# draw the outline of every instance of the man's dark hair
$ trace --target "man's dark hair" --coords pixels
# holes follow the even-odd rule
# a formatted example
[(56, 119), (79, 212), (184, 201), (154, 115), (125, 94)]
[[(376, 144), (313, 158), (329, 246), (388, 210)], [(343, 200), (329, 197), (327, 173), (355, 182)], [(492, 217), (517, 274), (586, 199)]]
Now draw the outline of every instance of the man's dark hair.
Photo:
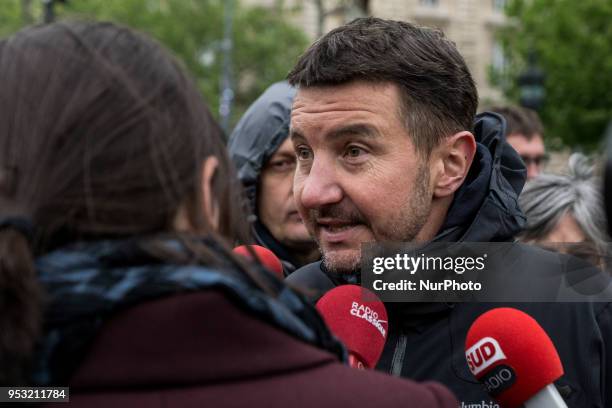
[(415, 144), (417, 151), (428, 154), (447, 136), (463, 130), (471, 130), (478, 103), (477, 89), (465, 62), (453, 43), (447, 39), (441, 31), (417, 26), (404, 22), (369, 17), (357, 19), (331, 31), (313, 44), (300, 58), (297, 64), (287, 77), (292, 85), (305, 87), (325, 85), (337, 85), (356, 80), (369, 81), (377, 83), (390, 82), (399, 86), (403, 100), (401, 112), (405, 118), (405, 125)]
[(543, 138), (543, 127), (540, 119), (537, 113), (531, 109), (510, 105), (508, 106), (503, 106), (493, 107), (488, 110), (502, 115), (506, 121), (506, 135), (516, 134), (520, 134), (529, 140), (538, 135)]

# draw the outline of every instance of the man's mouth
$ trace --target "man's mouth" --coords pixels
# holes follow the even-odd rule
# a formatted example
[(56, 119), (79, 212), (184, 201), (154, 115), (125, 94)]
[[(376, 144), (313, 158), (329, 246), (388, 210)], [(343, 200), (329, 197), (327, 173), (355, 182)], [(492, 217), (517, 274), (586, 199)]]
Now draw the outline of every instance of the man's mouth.
[(288, 220), (296, 222), (302, 222), (302, 218), (301, 217), (297, 211), (292, 211), (288, 213), (287, 218)]
[(319, 232), (319, 236), (322, 241), (329, 243), (338, 243), (350, 240), (353, 236), (356, 229), (361, 224), (352, 222), (333, 220), (318, 220), (317, 225)]
[(329, 232), (334, 233), (345, 231), (355, 226), (357, 224), (347, 224), (343, 225), (331, 225), (325, 226), (326, 225), (321, 225), (319, 226)]

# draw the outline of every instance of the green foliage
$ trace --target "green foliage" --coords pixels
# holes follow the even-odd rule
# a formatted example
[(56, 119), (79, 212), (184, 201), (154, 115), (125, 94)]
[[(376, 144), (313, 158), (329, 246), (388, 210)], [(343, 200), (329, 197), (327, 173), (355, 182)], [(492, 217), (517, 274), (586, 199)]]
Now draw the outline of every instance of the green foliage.
[(518, 26), (511, 27), (501, 35), (511, 60), (510, 74), (514, 80), (509, 82), (513, 84), (507, 95), (517, 101), (516, 78), (525, 67), (529, 49), (535, 50), (538, 57), (538, 64), (546, 74), (545, 90), (546, 96), (541, 115), (546, 127), (547, 136), (560, 138), (565, 144), (573, 147), (580, 146), (588, 149), (596, 147), (600, 142), (607, 123), (612, 117), (612, 2), (608, 0), (513, 0), (508, 5), (508, 15), (516, 19)]
[[(285, 78), (290, 69), (295, 65), (300, 54), (306, 49), (308, 42), (303, 32), (278, 23), (286, 20), (279, 8), (273, 11), (262, 8), (243, 9), (237, 17), (238, 24), (244, 21), (240, 30), (235, 31), (235, 48), (240, 51), (233, 54), (234, 68), (240, 75), (241, 81), (247, 89), (236, 96), (236, 103), (243, 106), (249, 104), (261, 94), (267, 85)], [(264, 87), (257, 84), (267, 84)], [(252, 46), (257, 43), (257, 47)]]
[(5, 36), (19, 29), (24, 23), (24, 21), (19, 1), (8, 1), (4, 3), (0, 7), (0, 36), (4, 37)]
[[(219, 0), (68, 0), (67, 5), (58, 4), (55, 8), (58, 19), (91, 19), (118, 22), (150, 34), (172, 51), (195, 77), (199, 86), (213, 113), (218, 117), (220, 78), (222, 71), (222, 50), (224, 11), (225, 1)], [(233, 86), (235, 94), (231, 124), (235, 123), (251, 102), (272, 83), (283, 79), (308, 44), (305, 34), (290, 24), (280, 5), (271, 9), (243, 7), (235, 0), (233, 23)], [(22, 0), (2, 0), (3, 5), (0, 9), (0, 34), (5, 35), (23, 26), (24, 22), (21, 12)], [(43, 14), (38, 0), (34, 0), (34, 17), (39, 22)]]

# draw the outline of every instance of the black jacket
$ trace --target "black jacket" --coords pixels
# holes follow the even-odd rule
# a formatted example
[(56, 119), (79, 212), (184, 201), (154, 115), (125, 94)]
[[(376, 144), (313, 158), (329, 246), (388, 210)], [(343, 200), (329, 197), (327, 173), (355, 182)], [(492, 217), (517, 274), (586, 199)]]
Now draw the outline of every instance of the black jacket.
[[(465, 337), (472, 322), (481, 314), (494, 307), (507, 306), (523, 310), (535, 318), (551, 337), (560, 355), (566, 373), (556, 384), (569, 407), (612, 407), (612, 307), (609, 303), (529, 303), (511, 304), (459, 303), (387, 303), (390, 330), (388, 339), (377, 369), (410, 379), (440, 381), (454, 391), (462, 406), (482, 407), (497, 406), (468, 370), (464, 352)], [(465, 183), (456, 194), (444, 225), (434, 240), (454, 242), (484, 242), (511, 241), (524, 224), (524, 217), (518, 205), (517, 199), (525, 180), (525, 169), (517, 154), (505, 141), (505, 123), (498, 115), (485, 113), (478, 116), (474, 130), (478, 145), (477, 155)], [(327, 272), (319, 262), (297, 270), (287, 281), (294, 285), (318, 289), (320, 293), (336, 285), (355, 281), (355, 277), (335, 276)], [(549, 257), (559, 258), (557, 254), (524, 245), (521, 256), (540, 264), (555, 264), (541, 261)]]
[(252, 104), (242, 117), (231, 134), (228, 147), (230, 156), (237, 169), (238, 176), (244, 187), (252, 214), (253, 232), (257, 244), (267, 247), (282, 261), (285, 274), (293, 272), (296, 267), (296, 262), (287, 248), (272, 236), (268, 229), (257, 219), (257, 190), (262, 169), (265, 164), (288, 137), (292, 102), (296, 92), (295, 88), (283, 81), (272, 85)]

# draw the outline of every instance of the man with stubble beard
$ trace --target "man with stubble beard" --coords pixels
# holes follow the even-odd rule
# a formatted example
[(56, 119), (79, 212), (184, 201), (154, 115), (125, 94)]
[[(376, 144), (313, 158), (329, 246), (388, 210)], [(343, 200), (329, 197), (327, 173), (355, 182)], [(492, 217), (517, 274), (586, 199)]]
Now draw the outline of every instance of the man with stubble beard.
[[(365, 17), (333, 30), (314, 43), (301, 57), (287, 79), (298, 88), (292, 110), (290, 137), (298, 159), (293, 189), (298, 211), (322, 251), (323, 260), (298, 269), (287, 279), (292, 285), (321, 293), (340, 284), (358, 283), (362, 242), (408, 241), (425, 242), (512, 242), (524, 223), (524, 216), (517, 203), (527, 173), (519, 156), (505, 141), (503, 117), (492, 113), (476, 115), (478, 96), (472, 76), (457, 49), (441, 32), (402, 22)], [(377, 368), (398, 376), (421, 380), (438, 380), (453, 390), (462, 404), (469, 406), (493, 406), (494, 402), (468, 370), (464, 352), (466, 332), (476, 317), (500, 304), (468, 303), (392, 303), (386, 303), (389, 316), (389, 336)], [(520, 303), (504, 304), (525, 311), (536, 319), (554, 341), (566, 372), (555, 384), (569, 407), (608, 406), (612, 403), (612, 327), (610, 302), (584, 303)], [(520, 244), (521, 257), (531, 269), (525, 273), (551, 273), (541, 265), (555, 265), (556, 254)]]

